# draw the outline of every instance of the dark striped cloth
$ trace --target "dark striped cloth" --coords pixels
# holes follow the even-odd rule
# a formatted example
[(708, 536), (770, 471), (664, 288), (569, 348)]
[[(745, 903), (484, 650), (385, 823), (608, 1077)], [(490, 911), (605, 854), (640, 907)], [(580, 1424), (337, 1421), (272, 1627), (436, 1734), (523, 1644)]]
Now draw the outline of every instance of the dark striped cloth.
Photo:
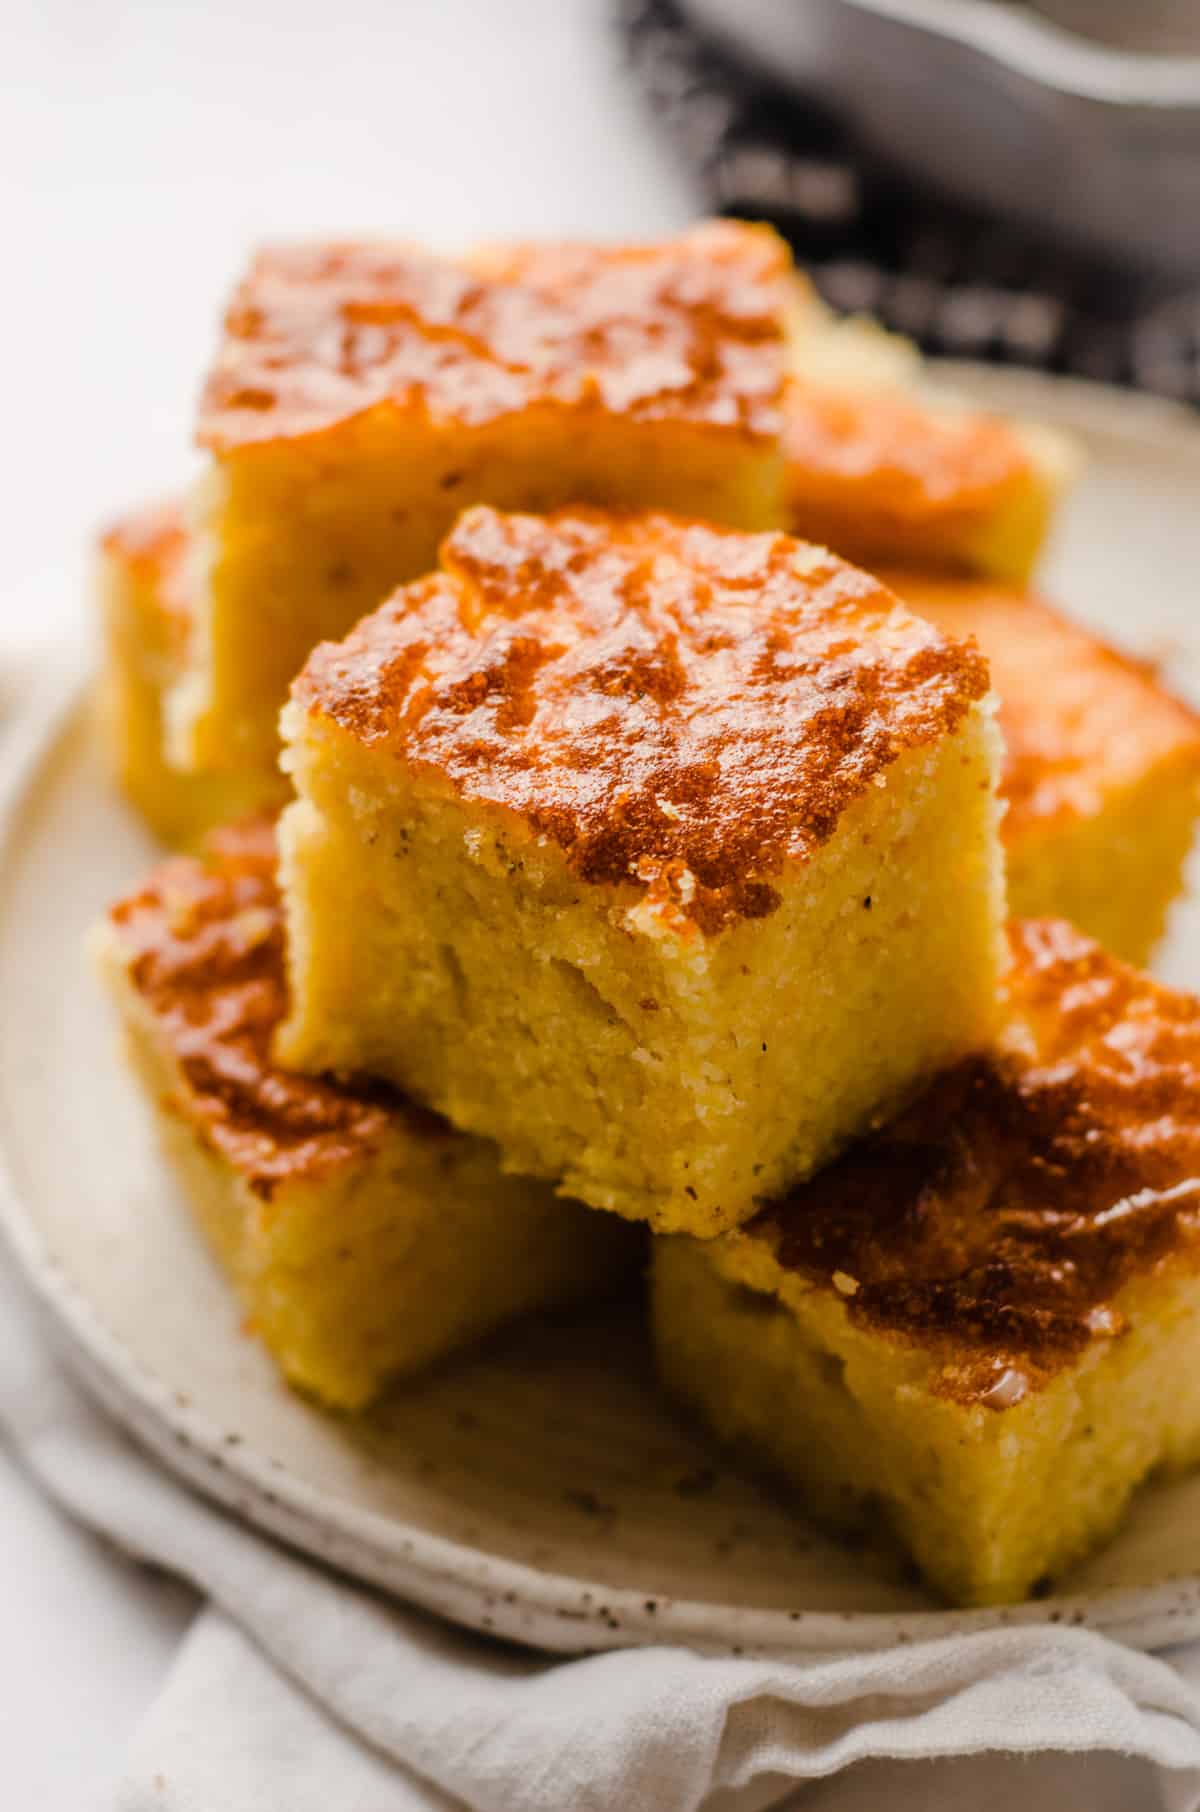
[(708, 210), (771, 220), (786, 233), (825, 299), (838, 310), (870, 312), (929, 351), (958, 357), (1016, 362), (1130, 385), (1200, 405), (1200, 294), (1152, 295), (1118, 274), (1031, 240), (1020, 228), (917, 191), (861, 157), (826, 109), (749, 74), (691, 27), (672, 0), (617, 0), (619, 25), (629, 64), (654, 119), (668, 132), (695, 175)]

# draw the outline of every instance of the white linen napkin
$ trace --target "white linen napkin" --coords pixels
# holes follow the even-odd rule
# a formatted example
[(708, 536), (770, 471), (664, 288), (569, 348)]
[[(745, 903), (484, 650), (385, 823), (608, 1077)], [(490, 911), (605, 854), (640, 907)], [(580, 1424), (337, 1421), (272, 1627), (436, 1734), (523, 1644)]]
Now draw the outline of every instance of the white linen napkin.
[(826, 1812), (866, 1808), (1010, 1807), (1019, 1797), (1025, 1812), (1200, 1809), (1200, 1649), (1151, 1658), (1090, 1632), (1053, 1627), (1004, 1630), (867, 1654), (791, 1663), (703, 1657), (675, 1647), (644, 1648), (569, 1660), (534, 1655), (461, 1632), (350, 1583), (258, 1535), (178, 1484), (128, 1440), (71, 1379), (15, 1278), (0, 1269), (0, 1429), (29, 1470), (68, 1513), (132, 1553), (189, 1580), (208, 1600), (134, 1746), (112, 1812), (441, 1812), (459, 1805), (486, 1812), (755, 1812), (811, 1782), (797, 1803)]

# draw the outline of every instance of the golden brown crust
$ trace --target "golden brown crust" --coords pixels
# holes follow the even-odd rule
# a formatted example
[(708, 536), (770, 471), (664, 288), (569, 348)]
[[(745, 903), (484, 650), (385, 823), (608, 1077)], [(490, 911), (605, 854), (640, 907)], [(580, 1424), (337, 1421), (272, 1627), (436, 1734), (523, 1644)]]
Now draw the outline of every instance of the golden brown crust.
[(797, 532), (812, 532), (812, 517), (833, 510), (847, 513), (848, 533), (871, 536), (877, 545), (903, 545), (908, 536), (919, 535), (924, 547), (935, 529), (952, 541), (972, 524), (989, 518), (1006, 498), (1020, 491), (1029, 481), (1033, 460), (1012, 425), (982, 412), (937, 412), (898, 391), (826, 389), (797, 382), (789, 393), (784, 440), (791, 512)]
[(1007, 986), (1013, 1025), (1002, 1052), (967, 1061), (935, 1082), (908, 1111), (760, 1217), (742, 1237), (768, 1239), (780, 1265), (842, 1295), (852, 1321), (937, 1347), (944, 1358), (939, 1389), (958, 1399), (1005, 1407), (1097, 1341), (1116, 1337), (1124, 1325), (1113, 1302), (1124, 1285), (1171, 1259), (1200, 1260), (1200, 1000), (1153, 983), (1062, 921), (1033, 919), (1009, 928), (1013, 963)]
[(198, 439), (216, 451), (324, 431), (380, 404), (421, 411), (436, 421), (475, 427), (542, 404), (608, 412), (639, 421), (680, 420), (758, 438), (779, 435), (786, 362), (784, 329), (788, 256), (782, 241), (766, 229), (715, 221), (658, 245), (558, 245), (488, 248), (454, 261), (407, 245), (330, 244), (268, 249), (259, 254), (227, 313), (223, 348), (203, 394)]
[(185, 621), (191, 614), (190, 541), (182, 500), (175, 498), (152, 504), (119, 520), (99, 535), (101, 552), (126, 571), (135, 582), (153, 591), (163, 610)]
[(260, 1196), (269, 1197), (281, 1183), (323, 1178), (377, 1148), (385, 1132), (400, 1119), (415, 1137), (445, 1138), (446, 1123), (379, 1084), (348, 1085), (284, 1070), (271, 1060), (271, 1038), (286, 1009), (281, 905), (277, 888), (274, 830), (263, 818), (212, 835), (206, 859), (174, 858), (156, 867), (143, 887), (112, 907), (109, 919), (122, 947), (131, 984), (143, 998), (184, 1077), (186, 1091), (169, 1105), (188, 1118)]
[(845, 809), (903, 752), (953, 731), (989, 684), (983, 658), (905, 611), (879, 583), (827, 553), (776, 534), (747, 535), (655, 514), (622, 516), (577, 508), (538, 518), (479, 507), (465, 513), (443, 546), (441, 572), (404, 589), (340, 643), (318, 647), (293, 689), (299, 703), (365, 743), (383, 745), (413, 767), (436, 771), (467, 796), (510, 809), (561, 846), (575, 872), (592, 883), (638, 884), (670, 920), (712, 933), (738, 918), (762, 916), (779, 903), (775, 882), (786, 859), (805, 859), (831, 837)]
[(1000, 583), (948, 578), (890, 569), (882, 577), (915, 610), (930, 617), (951, 634), (975, 636), (989, 662), (1000, 703), (999, 718), (1007, 749), (1003, 789), (1009, 807), (1005, 826), (1010, 835), (1069, 816), (1094, 814), (1103, 807), (1107, 790), (1141, 778), (1158, 762), (1170, 759), (1200, 777), (1200, 717), (1168, 691), (1151, 666), (1117, 650), (1056, 612), (1033, 593)]

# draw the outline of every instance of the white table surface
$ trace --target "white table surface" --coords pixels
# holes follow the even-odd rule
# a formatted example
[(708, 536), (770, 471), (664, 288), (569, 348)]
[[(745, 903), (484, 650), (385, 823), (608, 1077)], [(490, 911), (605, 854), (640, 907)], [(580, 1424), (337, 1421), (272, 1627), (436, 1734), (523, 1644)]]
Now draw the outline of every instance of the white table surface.
[[(190, 408), (224, 293), (257, 238), (388, 230), (452, 242), (509, 231), (652, 232), (675, 227), (695, 211), (696, 200), (623, 79), (603, 0), (144, 0), (6, 0), (0, 21), (0, 317), (5, 425), (0, 442), (6, 584), (0, 595), (0, 703), (8, 652), (49, 635), (89, 634), (84, 590), (88, 536), (108, 517), (187, 478)], [(105, 1811), (126, 1741), (164, 1674), (195, 1606), (188, 1593), (100, 1547), (45, 1505), (0, 1449), (0, 1699), (6, 1709), (0, 1759), (0, 1807), (42, 1812)], [(1141, 1783), (1120, 1764), (1073, 1763), (1063, 1769), (1061, 1812), (1133, 1807)]]
[[(88, 538), (96, 523), (187, 478), (191, 406), (224, 295), (254, 240), (319, 232), (391, 231), (452, 242), (513, 231), (635, 234), (673, 228), (695, 211), (694, 199), (624, 83), (604, 0), (289, 0), (7, 0), (0, 32), (0, 310), (5, 430), (0, 436), (6, 588), (0, 594), (0, 678), (5, 650), (49, 634), (88, 634), (83, 584)], [(0, 1449), (0, 1697), (5, 1707), (0, 1806), (52, 1812), (104, 1807), (127, 1738), (167, 1667), (193, 1607), (187, 1595), (105, 1551), (45, 1507)]]

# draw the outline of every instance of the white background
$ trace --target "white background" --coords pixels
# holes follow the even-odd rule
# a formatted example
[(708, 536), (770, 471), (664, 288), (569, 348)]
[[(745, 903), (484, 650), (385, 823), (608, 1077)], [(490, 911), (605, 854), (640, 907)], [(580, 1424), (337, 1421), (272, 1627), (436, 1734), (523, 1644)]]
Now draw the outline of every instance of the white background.
[[(192, 407), (226, 292), (258, 238), (391, 231), (450, 242), (516, 231), (641, 232), (673, 227), (695, 211), (694, 200), (624, 77), (604, 0), (141, 0), (0, 0), (0, 408), (0, 461), (7, 467), (4, 561), (9, 578), (34, 581), (77, 554), (91, 525), (186, 476)], [(36, 614), (72, 607), (56, 583)], [(3, 628), (20, 627), (11, 590), (0, 602)]]
[[(130, 505), (173, 488), (188, 474), (191, 406), (225, 293), (255, 239), (326, 231), (412, 234), (451, 242), (512, 231), (642, 233), (674, 228), (697, 203), (624, 79), (604, 0), (148, 0), (0, 0), (0, 494), (3, 510), (0, 660), (30, 638), (87, 634), (86, 553), (95, 526)], [(0, 1450), (0, 1807), (5, 1812), (71, 1812), (105, 1809), (126, 1741), (166, 1669), (193, 1607), (187, 1593), (104, 1550), (46, 1507)], [(1133, 1782), (1120, 1765), (1072, 1762), (1063, 1766), (1061, 1812), (1132, 1806)]]
[[(225, 293), (255, 239), (319, 233), (392, 232), (456, 241), (513, 231), (651, 232), (676, 226), (696, 204), (624, 80), (602, 0), (215, 0), (188, 5), (161, 0), (0, 0), (0, 494), (3, 498), (0, 649), (50, 633), (86, 634), (85, 559), (93, 527), (134, 502), (170, 490), (188, 473), (191, 408)], [(110, 1555), (47, 1509), (0, 1450), (0, 1806), (9, 1812), (72, 1812), (105, 1805), (126, 1739), (164, 1671), (192, 1608), (186, 1594)]]

